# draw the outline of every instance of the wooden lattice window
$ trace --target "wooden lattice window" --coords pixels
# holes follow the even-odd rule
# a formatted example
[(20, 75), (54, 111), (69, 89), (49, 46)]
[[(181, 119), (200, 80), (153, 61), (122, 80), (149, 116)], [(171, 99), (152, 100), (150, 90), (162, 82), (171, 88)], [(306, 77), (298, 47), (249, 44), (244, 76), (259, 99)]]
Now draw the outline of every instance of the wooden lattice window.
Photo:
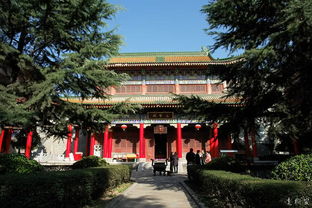
[(141, 85), (125, 85), (123, 86), (117, 87), (116, 89), (116, 93), (119, 94), (133, 93), (138, 94), (136, 93), (141, 93), (142, 89)]
[(206, 88), (207, 89), (206, 85), (202, 84), (204, 85), (198, 85), (200, 84), (194, 85), (190, 85), (192, 84), (187, 85), (184, 84), (180, 85), (180, 92), (183, 93), (203, 93), (207, 92)]
[(211, 92), (214, 93), (222, 93), (223, 89), (223, 84), (211, 84)]
[(160, 92), (165, 93), (174, 92), (174, 90), (175, 86), (173, 85), (168, 85), (164, 84), (162, 85), (147, 85), (147, 92), (153, 93)]

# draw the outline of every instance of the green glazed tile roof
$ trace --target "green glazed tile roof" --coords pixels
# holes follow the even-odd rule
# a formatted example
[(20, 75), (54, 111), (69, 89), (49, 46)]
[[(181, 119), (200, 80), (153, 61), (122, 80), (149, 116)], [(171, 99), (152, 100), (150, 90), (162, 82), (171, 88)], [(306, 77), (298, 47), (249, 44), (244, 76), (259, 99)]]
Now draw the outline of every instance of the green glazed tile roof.
[[(112, 96), (108, 99), (107, 100), (95, 99), (96, 98), (82, 100), (79, 98), (75, 98), (63, 99), (69, 102), (75, 103), (79, 103), (87, 105), (109, 105), (116, 104), (121, 102), (125, 102), (135, 104), (149, 105), (162, 104), (180, 104), (176, 101), (172, 100), (174, 96), (162, 95), (141, 95), (123, 96), (120, 95), (116, 96)], [(229, 98), (225, 99), (223, 98), (224, 94), (208, 94), (210, 95), (204, 94), (206, 95), (197, 95), (204, 99), (208, 101), (219, 103), (230, 104), (237, 104), (239, 103), (239, 99), (235, 98)]]
[(145, 52), (143, 53), (122, 53), (117, 56), (112, 57), (108, 62), (108, 66), (111, 67), (118, 66), (116, 67), (139, 66), (148, 66), (163, 65), (161, 66), (168, 65), (209, 65), (221, 65), (234, 63), (241, 60), (237, 58), (221, 59), (213, 59), (209, 53), (203, 52)]

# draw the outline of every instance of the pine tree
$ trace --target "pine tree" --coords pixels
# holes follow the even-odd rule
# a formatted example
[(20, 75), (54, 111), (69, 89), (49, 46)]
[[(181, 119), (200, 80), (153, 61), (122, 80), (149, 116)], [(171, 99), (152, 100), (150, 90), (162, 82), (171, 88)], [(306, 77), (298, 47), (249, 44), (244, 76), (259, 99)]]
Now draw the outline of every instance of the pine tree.
[(241, 98), (242, 107), (225, 116), (226, 120), (252, 124), (258, 118), (265, 118), (271, 125), (270, 133), (283, 138), (299, 139), (311, 138), (312, 134), (312, 96), (312, 78), (311, 74), (312, 58), (312, 0), (283, 0), (279, 1), (263, 0), (215, 0), (204, 6), (202, 12), (206, 14), (206, 19), (210, 26), (207, 30), (208, 34), (213, 35), (216, 41), (212, 48), (214, 50), (221, 47), (226, 48), (233, 52), (239, 49), (245, 51), (241, 57), (245, 60), (228, 67), (209, 70), (211, 74), (215, 74), (228, 83), (228, 96), (235, 96)]
[(51, 134), (66, 133), (66, 126), (70, 123), (77, 124), (84, 128), (103, 129), (103, 124), (111, 121), (122, 113), (132, 111), (133, 107), (126, 104), (120, 104), (106, 110), (91, 108), (86, 109), (83, 105), (66, 102), (66, 98), (77, 95), (83, 99), (92, 98), (107, 99), (109, 95), (105, 94), (105, 89), (110, 86), (116, 86), (129, 77), (124, 74), (118, 74), (112, 71), (105, 70), (107, 59), (112, 55), (116, 54), (121, 41), (119, 36), (115, 34), (113, 30), (108, 30), (106, 22), (117, 12), (117, 8), (103, 0), (7, 0), (1, 1), (0, 8), (0, 121), (2, 126), (6, 125), (19, 126), (25, 128), (39, 127)]

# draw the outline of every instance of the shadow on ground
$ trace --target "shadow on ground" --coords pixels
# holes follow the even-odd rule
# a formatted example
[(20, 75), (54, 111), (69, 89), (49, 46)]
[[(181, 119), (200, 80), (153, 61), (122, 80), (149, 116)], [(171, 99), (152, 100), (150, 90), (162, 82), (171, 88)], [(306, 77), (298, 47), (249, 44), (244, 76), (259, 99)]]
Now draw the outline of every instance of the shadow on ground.
[(121, 208), (134, 208), (132, 207), (141, 208), (177, 208), (175, 207), (184, 208), (192, 208), (197, 207), (193, 200), (185, 191), (181, 183), (187, 179), (186, 173), (177, 174), (170, 176), (156, 175), (155, 177), (153, 174), (152, 167), (143, 171), (132, 171), (132, 179), (136, 182), (122, 194), (111, 202), (108, 207), (112, 208), (116, 207)]

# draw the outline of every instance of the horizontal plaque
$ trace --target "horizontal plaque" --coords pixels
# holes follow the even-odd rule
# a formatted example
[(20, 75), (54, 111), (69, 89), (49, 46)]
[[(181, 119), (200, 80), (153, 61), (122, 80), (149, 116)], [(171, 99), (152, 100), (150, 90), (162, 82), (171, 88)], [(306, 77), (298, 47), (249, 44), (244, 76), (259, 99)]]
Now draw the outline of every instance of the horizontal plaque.
[(148, 112), (148, 119), (172, 119), (173, 117), (173, 112)]

